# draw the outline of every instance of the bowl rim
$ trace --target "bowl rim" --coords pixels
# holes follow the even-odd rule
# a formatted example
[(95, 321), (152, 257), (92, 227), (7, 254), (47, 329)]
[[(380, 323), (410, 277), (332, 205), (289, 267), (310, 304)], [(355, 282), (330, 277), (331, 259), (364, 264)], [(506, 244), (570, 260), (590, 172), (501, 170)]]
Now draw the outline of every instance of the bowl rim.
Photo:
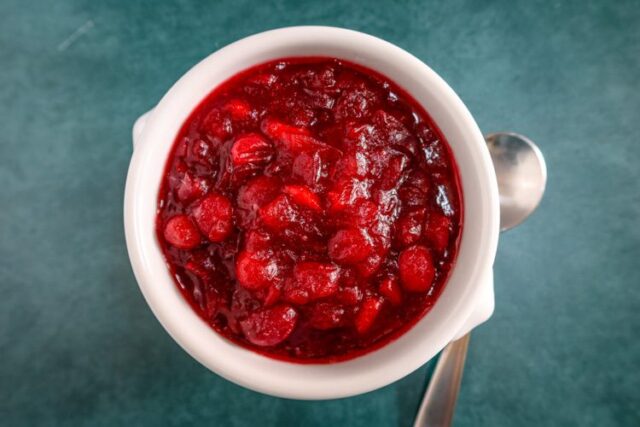
[[(127, 176), (124, 207), (125, 238), (133, 270), (142, 293), (157, 319), (180, 346), (203, 365), (225, 378), (250, 389), (275, 396), (300, 399), (327, 399), (351, 396), (380, 388), (411, 373), (429, 360), (452, 339), (472, 313), (480, 290), (477, 284), (484, 271), (492, 266), (497, 247), (499, 220), (497, 185), (491, 161), (478, 126), (463, 102), (441, 77), (420, 60), (399, 47), (376, 37), (348, 29), (319, 26), (297, 26), (266, 31), (239, 40), (211, 54), (190, 69), (168, 91), (150, 114), (136, 144)], [(149, 224), (150, 214), (155, 220), (155, 207), (160, 180), (168, 153), (179, 129), (198, 102), (219, 84), (242, 69), (280, 57), (295, 56), (319, 56), (310, 51), (317, 47), (348, 51), (345, 56), (331, 55), (364, 65), (386, 75), (379, 67), (370, 65), (372, 61), (401, 64), (408, 76), (407, 81), (400, 81), (394, 76), (388, 76), (414, 96), (405, 83), (410, 81), (429, 89), (439, 113), (455, 122), (446, 126), (464, 136), (465, 141), (459, 150), (467, 150), (474, 155), (467, 161), (473, 171), (460, 174), (465, 206), (463, 233), (457, 260), (445, 287), (433, 308), (409, 330), (395, 340), (375, 351), (346, 361), (328, 364), (299, 364), (268, 358), (227, 341), (202, 321), (179, 292), (167, 268), (155, 236), (155, 221)], [(309, 55), (278, 55), (269, 57), (267, 53), (293, 47), (309, 49)], [(471, 191), (475, 216), (466, 214), (469, 201), (466, 191)], [(451, 140), (429, 107), (416, 98), (436, 121), (451, 144)], [(474, 235), (464, 234), (471, 223)], [(452, 145), (459, 168), (460, 162)]]

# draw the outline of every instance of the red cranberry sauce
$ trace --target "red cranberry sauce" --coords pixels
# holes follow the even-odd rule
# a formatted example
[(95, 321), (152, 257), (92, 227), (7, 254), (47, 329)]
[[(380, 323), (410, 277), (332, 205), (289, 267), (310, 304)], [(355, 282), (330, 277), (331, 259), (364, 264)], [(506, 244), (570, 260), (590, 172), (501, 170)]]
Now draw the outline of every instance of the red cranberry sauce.
[(194, 110), (178, 134), (164, 174), (158, 203), (157, 236), (181, 292), (204, 321), (229, 340), (265, 355), (297, 362), (329, 362), (352, 358), (382, 346), (406, 331), (432, 307), (445, 283), (454, 262), (461, 230), (462, 202), (455, 164), (446, 141), (428, 115), (409, 95), (384, 76), (357, 65), (331, 58), (293, 58), (270, 62), (244, 71), (218, 87)]

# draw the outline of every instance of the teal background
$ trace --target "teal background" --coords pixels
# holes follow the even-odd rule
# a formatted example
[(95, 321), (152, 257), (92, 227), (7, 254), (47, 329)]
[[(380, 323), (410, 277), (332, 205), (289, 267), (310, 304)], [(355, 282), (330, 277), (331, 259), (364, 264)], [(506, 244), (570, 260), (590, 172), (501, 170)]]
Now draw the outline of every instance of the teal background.
[(550, 1), (355, 2), (321, 1), (126, 2), (77, 0), (54, 2), (1, 1), (0, 15), (0, 424), (10, 426), (219, 425), (410, 426), (425, 384), (430, 365), (381, 390), (348, 399), (316, 403), (276, 399), (245, 390), (207, 371), (179, 348), (156, 321), (139, 292), (128, 261), (123, 234), (122, 205), (125, 177), (132, 149), (130, 135), (135, 118), (155, 104), (174, 81), (205, 55), (237, 39), (267, 29), (297, 24), (323, 24), (347, 27), (380, 36), (420, 57), (446, 79), (466, 103), (484, 132), (513, 129), (537, 141), (548, 160), (549, 186), (539, 210), (525, 225), (502, 236), (496, 264), (496, 313), (473, 334), (455, 422), (455, 426), (640, 426), (640, 93), (640, 2)]

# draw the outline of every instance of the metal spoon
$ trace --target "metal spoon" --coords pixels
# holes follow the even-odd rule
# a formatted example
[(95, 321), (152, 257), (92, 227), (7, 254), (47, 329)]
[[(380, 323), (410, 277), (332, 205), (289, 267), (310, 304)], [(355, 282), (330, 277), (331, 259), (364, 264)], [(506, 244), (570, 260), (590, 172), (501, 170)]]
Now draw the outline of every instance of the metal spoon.
[[(529, 139), (519, 134), (503, 132), (490, 134), (485, 137), (496, 172), (500, 199), (500, 230), (505, 231), (519, 225), (536, 209), (544, 193), (547, 175), (545, 160), (539, 148)], [(461, 338), (447, 345), (440, 356), (415, 420), (414, 427), (446, 427), (451, 425), (462, 377), (470, 335), (467, 334)]]

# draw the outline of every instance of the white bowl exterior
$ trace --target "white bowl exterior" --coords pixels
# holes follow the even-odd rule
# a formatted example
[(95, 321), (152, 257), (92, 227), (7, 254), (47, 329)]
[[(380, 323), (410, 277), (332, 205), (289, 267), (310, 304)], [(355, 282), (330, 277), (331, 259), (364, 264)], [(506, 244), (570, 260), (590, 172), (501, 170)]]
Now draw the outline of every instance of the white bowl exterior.
[[(214, 53), (195, 66), (176, 83), (149, 114), (135, 126), (136, 144), (127, 179), (124, 212), (127, 245), (135, 276), (151, 309), (170, 335), (192, 356), (214, 372), (242, 386), (271, 395), (301, 399), (325, 399), (351, 396), (384, 386), (412, 372), (430, 359), (450, 341), (488, 318), (493, 310), (493, 292), (491, 270), (497, 246), (499, 227), (499, 211), (497, 186), (492, 164), (481, 133), (470, 113), (455, 93), (435, 72), (409, 53), (385, 41), (359, 32), (329, 27), (292, 27), (261, 33), (238, 41)], [(155, 224), (158, 191), (167, 157), (180, 127), (195, 107), (214, 88), (243, 69), (278, 58), (296, 56), (324, 56), (345, 59), (376, 70), (396, 82), (421, 103), (441, 129), (453, 151), (460, 173), (465, 212), (462, 238), (455, 267), (440, 297), (429, 313), (401, 337), (378, 350), (355, 359), (333, 364), (299, 364), (280, 361), (259, 355), (227, 341), (200, 319), (181, 295), (169, 273), (156, 239)]]

